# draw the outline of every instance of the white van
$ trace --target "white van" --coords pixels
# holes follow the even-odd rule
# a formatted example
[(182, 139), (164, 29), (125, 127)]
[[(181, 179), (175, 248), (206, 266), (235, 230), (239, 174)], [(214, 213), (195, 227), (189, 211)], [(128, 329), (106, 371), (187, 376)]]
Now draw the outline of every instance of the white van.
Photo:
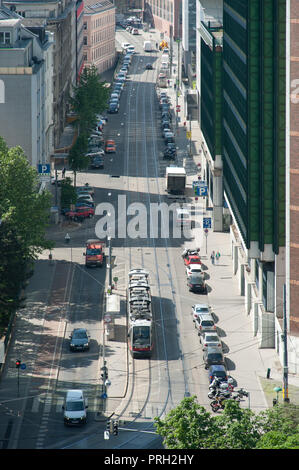
[(86, 403), (84, 395), (83, 390), (68, 390), (66, 395), (65, 402), (62, 408), (64, 411), (64, 425), (70, 425), (79, 426), (85, 424), (87, 418), (87, 414), (86, 410), (88, 407)]
[(181, 208), (177, 208), (176, 211), (176, 225), (181, 227), (186, 226), (191, 228), (191, 217), (189, 211), (186, 209)]

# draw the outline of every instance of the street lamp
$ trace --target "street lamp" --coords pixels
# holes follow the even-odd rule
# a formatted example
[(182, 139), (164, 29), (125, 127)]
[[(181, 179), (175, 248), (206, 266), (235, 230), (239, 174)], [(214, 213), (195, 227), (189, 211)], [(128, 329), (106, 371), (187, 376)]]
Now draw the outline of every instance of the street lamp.
[[(70, 243), (71, 238), (69, 234), (67, 233), (65, 236), (65, 242), (68, 246)], [(72, 262), (72, 246), (70, 246), (71, 252), (71, 264)]]
[(279, 398), (278, 400), (279, 394), (280, 391), (281, 393), (282, 389), (281, 387), (276, 387), (272, 390), (275, 392), (276, 392), (276, 399), (273, 399), (273, 405), (274, 405), (278, 404)]

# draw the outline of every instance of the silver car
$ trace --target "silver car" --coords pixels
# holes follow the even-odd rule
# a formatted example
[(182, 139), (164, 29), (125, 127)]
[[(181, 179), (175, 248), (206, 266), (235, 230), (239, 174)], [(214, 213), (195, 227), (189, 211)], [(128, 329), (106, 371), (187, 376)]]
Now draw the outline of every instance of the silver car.
[(202, 345), (202, 349), (205, 350), (210, 347), (219, 348), (223, 349), (222, 348), (222, 344), (220, 339), (217, 333), (215, 332), (207, 332), (200, 336), (200, 341)]
[(206, 314), (200, 313), (202, 314), (199, 314), (195, 321), (195, 327), (198, 331), (198, 335), (201, 335), (209, 331), (216, 331), (216, 326), (213, 318), (211, 314), (204, 313)]

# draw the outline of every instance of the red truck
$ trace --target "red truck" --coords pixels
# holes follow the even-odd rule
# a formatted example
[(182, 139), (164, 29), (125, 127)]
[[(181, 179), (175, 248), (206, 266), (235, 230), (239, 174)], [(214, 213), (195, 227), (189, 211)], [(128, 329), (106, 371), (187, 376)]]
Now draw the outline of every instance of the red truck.
[(97, 239), (90, 239), (86, 241), (86, 252), (84, 253), (85, 259), (85, 266), (87, 267), (94, 266), (98, 267), (98, 266), (102, 267), (104, 262), (105, 254), (104, 250), (105, 248), (105, 243), (104, 243)]

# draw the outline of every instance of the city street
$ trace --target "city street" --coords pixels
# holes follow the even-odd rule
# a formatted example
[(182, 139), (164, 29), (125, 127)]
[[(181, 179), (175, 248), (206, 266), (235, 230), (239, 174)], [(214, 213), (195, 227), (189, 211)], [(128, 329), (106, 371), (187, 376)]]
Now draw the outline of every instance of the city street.
[[(115, 139), (117, 153), (105, 155), (104, 170), (88, 170), (77, 175), (77, 186), (88, 183), (95, 188), (95, 204), (108, 203), (114, 207), (117, 221), (115, 233), (112, 237), (113, 275), (118, 277), (116, 293), (120, 296), (121, 315), (114, 342), (106, 340), (105, 353), (111, 384), (103, 404), (101, 372), (103, 361), (103, 314), (105, 293), (108, 283), (108, 268), (86, 269), (83, 255), (86, 239), (96, 238), (95, 227), (100, 215), (71, 227), (52, 227), (49, 232), (56, 243), (52, 262), (48, 262), (48, 251), (37, 260), (35, 272), (26, 291), (26, 308), (20, 310), (0, 388), (0, 438), (3, 449), (120, 448), (161, 448), (161, 440), (154, 434), (153, 417), (163, 416), (180, 403), (184, 397), (196, 395), (199, 403), (210, 411), (208, 396), (208, 374), (204, 367), (201, 344), (192, 320), (191, 309), (195, 303), (207, 303), (211, 306), (224, 347), (227, 368), (237, 385), (250, 391), (250, 402), (247, 398), (240, 404), (259, 412), (267, 407), (258, 379), (267, 370), (252, 334), (251, 320), (245, 315), (243, 299), (239, 296), (237, 283), (232, 274), (229, 234), (209, 231), (208, 240), (203, 235), (202, 218), (206, 215), (204, 199), (195, 200), (191, 190), (193, 180), (197, 180), (199, 155), (194, 158), (186, 156), (186, 133), (181, 122), (176, 138), (178, 149), (177, 161), (170, 163), (187, 168), (188, 195), (185, 201), (192, 206), (192, 218), (198, 222), (187, 238), (151, 237), (152, 218), (150, 208), (153, 203), (172, 203), (165, 191), (165, 170), (170, 162), (162, 159), (163, 142), (156, 85), (161, 54), (158, 50), (146, 54), (142, 47), (145, 39), (158, 40), (158, 33), (142, 33), (135, 37), (120, 29), (116, 34), (118, 47), (124, 41), (134, 45), (138, 53), (134, 55), (117, 114), (111, 114), (104, 128), (105, 139)], [(126, 296), (129, 269), (143, 268), (149, 271), (154, 316), (154, 350), (151, 359), (131, 359), (127, 347)], [(64, 427), (62, 408), (66, 391), (73, 388), (85, 390), (88, 400), (88, 418), (85, 428)], [(185, 247), (199, 247), (208, 288), (208, 295), (190, 293), (186, 284), (186, 272), (181, 255)], [(147, 236), (134, 238), (126, 236), (126, 229), (132, 229), (120, 204), (120, 196), (125, 197), (126, 209), (141, 204), (146, 208)], [(91, 335), (89, 352), (69, 352), (69, 334), (76, 327), (86, 327)], [(118, 436), (105, 441), (106, 418), (113, 414), (120, 422)], [(218, 265), (212, 265), (209, 256), (212, 249), (222, 251)], [(175, 116), (175, 90), (165, 89), (171, 98)], [(26, 366), (25, 370), (17, 370), (14, 363), (19, 358)], [(71, 238), (68, 246), (63, 239), (68, 231)], [(145, 64), (153, 63), (153, 70), (145, 70)], [(159, 222), (159, 230), (164, 228), (163, 217)], [(173, 61), (177, 68), (177, 57)]]

